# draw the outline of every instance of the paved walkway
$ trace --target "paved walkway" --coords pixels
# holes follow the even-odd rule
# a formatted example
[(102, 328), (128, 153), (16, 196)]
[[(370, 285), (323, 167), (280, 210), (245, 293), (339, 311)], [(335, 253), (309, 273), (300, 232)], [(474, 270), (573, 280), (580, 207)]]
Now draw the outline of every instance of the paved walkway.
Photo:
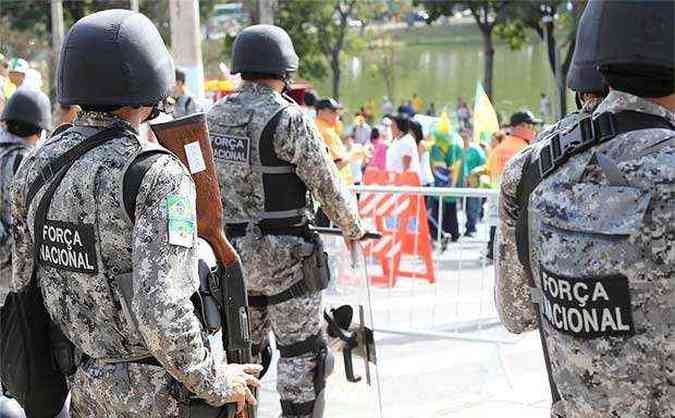
[[(421, 280), (401, 279), (394, 289), (372, 288), (375, 328), (402, 333), (377, 332), (378, 366), (384, 418), (492, 418), (548, 418), (550, 399), (546, 374), (537, 334), (511, 335), (498, 323), (492, 295), (494, 271), (480, 258), (485, 244), (479, 239), (463, 239), (451, 245), (444, 254), (435, 253), (437, 284), (430, 284)], [(347, 383), (344, 378), (342, 359), (338, 354), (335, 373), (329, 384), (328, 401), (326, 418), (378, 418), (378, 403), (374, 401), (376, 392), (363, 383)], [(274, 390), (275, 374), (273, 370), (264, 380), (259, 418), (279, 417), (278, 398)], [(363, 361), (355, 357), (356, 374), (363, 374)], [(481, 224), (478, 237), (487, 237), (487, 228)], [(405, 261), (409, 267), (422, 266), (412, 258)], [(327, 302), (338, 302), (341, 297), (327, 294)], [(377, 271), (377, 266), (370, 265), (371, 274)]]

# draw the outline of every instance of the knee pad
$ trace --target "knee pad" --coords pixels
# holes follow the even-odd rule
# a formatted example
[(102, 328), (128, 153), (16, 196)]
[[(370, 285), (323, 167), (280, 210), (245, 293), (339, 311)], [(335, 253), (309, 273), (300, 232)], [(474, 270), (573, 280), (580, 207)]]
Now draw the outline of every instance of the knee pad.
[(333, 354), (329, 350), (326, 342), (322, 335), (318, 334), (310, 337), (302, 341), (287, 346), (277, 345), (282, 358), (297, 357), (309, 353), (313, 353), (316, 360), (316, 364), (314, 376), (314, 383), (315, 393), (318, 394), (325, 388), (326, 377), (332, 373), (335, 362)]

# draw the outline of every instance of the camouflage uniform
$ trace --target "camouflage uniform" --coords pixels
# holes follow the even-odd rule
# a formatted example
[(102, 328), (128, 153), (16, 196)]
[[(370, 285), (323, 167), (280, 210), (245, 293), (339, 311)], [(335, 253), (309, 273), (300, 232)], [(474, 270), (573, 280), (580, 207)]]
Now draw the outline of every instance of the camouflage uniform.
[[(251, 144), (250, 154), (244, 162), (234, 162), (219, 157), (220, 137), (234, 133), (247, 138), (253, 145), (271, 118), (281, 110), (281, 115), (273, 139), (274, 152), (278, 158), (293, 164), (295, 173), (321, 205), (328, 216), (343, 232), (347, 239), (358, 239), (364, 231), (358, 217), (355, 199), (338, 177), (336, 167), (329, 157), (323, 141), (314, 124), (307, 119), (300, 107), (289, 98), (260, 83), (244, 82), (237, 93), (218, 102), (208, 114), (208, 123), (216, 160), (226, 223), (253, 222), (265, 209), (265, 198), (262, 173), (251, 168), (249, 162), (259, 161), (259, 149)], [(302, 260), (297, 254), (296, 248), (305, 242), (303, 238), (289, 235), (262, 235), (251, 227), (246, 235), (232, 240), (245, 266), (249, 295), (277, 295), (302, 279)], [(278, 345), (287, 346), (321, 334), (321, 293), (303, 295), (281, 303), (251, 309), (252, 342), (259, 345), (272, 328)], [(317, 358), (311, 353), (294, 357), (282, 357), (279, 362), (277, 388), (282, 400), (300, 403), (313, 401), (316, 397), (313, 383)], [(306, 207), (307, 214), (313, 208)]]
[[(53, 195), (47, 222), (59, 221), (81, 226), (88, 224), (93, 229), (92, 239), (81, 244), (89, 249), (88, 272), (76, 272), (54, 267), (42, 261), (37, 269), (37, 277), (50, 315), (71, 341), (89, 357), (71, 378), (73, 415), (85, 417), (179, 417), (180, 405), (170, 392), (172, 376), (210, 404), (222, 406), (230, 390), (225, 374), (225, 365), (217, 362), (210, 351), (190, 298), (199, 287), (196, 255), (195, 186), (188, 172), (177, 159), (169, 155), (160, 156), (144, 176), (138, 193), (134, 224), (128, 217), (122, 198), (124, 173), (135, 156), (154, 144), (141, 142), (127, 123), (108, 113), (82, 112), (71, 129), (48, 140), (26, 159), (17, 173), (13, 201), (15, 251), (12, 287), (19, 289), (28, 285), (31, 276), (35, 233), (33, 223), (37, 204), (47, 187), (43, 186), (29, 208), (25, 207), (27, 187), (46, 164), (99, 130), (117, 124), (128, 131), (92, 150), (76, 161)], [(184, 208), (182, 221), (192, 225), (178, 242), (171, 235), (172, 217), (168, 202), (180, 202)], [(116, 277), (132, 273), (133, 298), (129, 307), (123, 299)], [(163, 367), (127, 362), (149, 357), (155, 357)], [(73, 239), (72, 249), (79, 248)]]
[[(675, 147), (672, 130), (656, 128), (627, 132), (575, 156), (536, 187), (529, 200), (530, 262), (537, 289), (529, 289), (528, 277), (517, 256), (516, 237), (516, 221), (519, 216), (517, 190), (527, 152), (538, 153), (542, 147), (534, 145), (508, 163), (502, 182), (496, 292), (499, 313), (504, 325), (512, 332), (519, 333), (537, 328), (536, 312), (531, 300), (541, 303), (543, 330), (549, 350), (554, 378), (562, 399), (553, 406), (552, 415), (573, 418), (640, 417), (675, 417), (675, 385), (673, 381), (673, 347), (675, 295), (675, 246), (673, 238), (675, 221)], [(660, 116), (675, 124), (675, 115), (665, 108), (644, 99), (619, 91), (612, 91), (594, 112), (594, 116), (606, 112), (634, 111)], [(584, 310), (582, 318), (562, 309), (567, 302), (589, 307), (619, 299), (621, 295), (626, 296), (625, 310), (602, 312), (600, 325), (595, 324), (590, 309)], [(561, 327), (576, 332), (581, 324), (584, 331), (600, 328), (615, 334), (581, 337), (560, 331)], [(622, 178), (618, 183), (616, 174), (608, 175), (597, 161), (604, 156), (614, 162)], [(554, 294), (565, 300), (552, 312), (549, 297)], [(618, 335), (631, 328), (635, 335)]]
[[(12, 181), (15, 173), (15, 169), (29, 151), (31, 146), (25, 145), (22, 139), (0, 128), (0, 244), (0, 278), (7, 278), (11, 277), (12, 271), (11, 272), (12, 248), (13, 242), (11, 234), (12, 217), (11, 214), (11, 199)], [(7, 289), (8, 279), (0, 280), (0, 306), (4, 304), (4, 301), (7, 295)]]

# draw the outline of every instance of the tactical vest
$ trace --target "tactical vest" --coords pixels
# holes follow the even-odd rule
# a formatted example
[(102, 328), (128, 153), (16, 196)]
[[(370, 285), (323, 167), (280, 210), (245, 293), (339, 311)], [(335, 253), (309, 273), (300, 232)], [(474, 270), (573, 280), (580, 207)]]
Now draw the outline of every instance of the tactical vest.
[[(674, 143), (673, 128), (666, 120), (656, 116), (632, 111), (584, 117), (570, 127), (555, 132), (534, 146), (525, 161), (521, 180), (518, 186), (519, 214), (516, 230), (519, 259), (529, 277), (531, 299), (535, 304), (554, 405), (554, 413), (562, 413), (555, 405), (563, 399), (589, 399), (599, 395), (573, 379), (584, 374), (583, 364), (567, 364), (555, 354), (563, 352), (583, 353), (589, 364), (601, 363), (603, 354), (615, 358), (609, 345), (617, 343), (616, 350), (627, 347), (632, 336), (645, 332), (644, 325), (651, 320), (645, 318), (643, 299), (655, 283), (641, 287), (641, 276), (658, 271), (657, 265), (650, 266), (650, 257), (643, 253), (633, 240), (641, 231), (643, 220), (652, 199), (652, 189), (629, 182), (618, 168), (618, 163), (635, 161)], [(625, 375), (632, 373), (622, 365), (616, 370), (596, 370), (595, 380), (611, 382), (614, 374)], [(639, 146), (616, 136), (642, 129), (646, 138)], [(608, 184), (585, 181), (590, 165), (595, 165)], [(571, 417), (584, 416), (578, 411), (567, 410)], [(556, 382), (566, 381), (563, 394)], [(645, 334), (646, 339), (660, 339), (658, 335)], [(607, 348), (596, 342), (597, 338), (606, 341)]]
[[(121, 359), (141, 358), (149, 355), (142, 338), (130, 319), (119, 309), (123, 296), (117, 282), (117, 277), (132, 271), (131, 247), (133, 228), (133, 222), (129, 217), (123, 196), (125, 174), (131, 164), (138, 156), (159, 146), (141, 141), (133, 135), (120, 132), (116, 138), (77, 159), (52, 195), (47, 219), (38, 231), (32, 231), (32, 235), (40, 247), (39, 258), (41, 286), (50, 288), (54, 300), (69, 300), (71, 289), (61, 286), (60, 277), (90, 283), (98, 289), (105, 289), (106, 296), (99, 295), (100, 305), (96, 308), (114, 319), (113, 323), (100, 323), (96, 324), (101, 336), (100, 340), (83, 340), (77, 324), (67, 319), (79, 317), (78, 310), (84, 308), (79, 303), (70, 305), (62, 312), (54, 312), (47, 306), (55, 320), (70, 340), (87, 354), (96, 358), (117, 356)], [(44, 156), (52, 155), (60, 156), (84, 139), (71, 140), (67, 131), (59, 137), (46, 143), (34, 159), (28, 161), (33, 164), (30, 171), (38, 174), (27, 179), (33, 183), (28, 186), (26, 196), (38, 203), (47, 188), (33, 187), (35, 177), (51, 177), (55, 164), (54, 159), (47, 161)], [(33, 228), (37, 204), (32, 204), (28, 210), (27, 219), (29, 227)], [(69, 206), (71, 202), (78, 202), (76, 207)], [(99, 343), (106, 340), (108, 345)], [(103, 335), (117, 337), (112, 339)]]
[[(295, 174), (293, 165), (277, 157), (274, 150), (274, 133), (284, 110), (290, 106), (294, 106), (291, 98), (277, 94), (251, 96), (246, 92), (226, 98), (220, 109), (219, 118), (216, 123), (210, 122), (209, 126), (215, 161), (219, 172), (219, 181), (222, 193), (225, 219), (226, 224), (246, 224), (250, 223), (272, 228), (278, 228), (293, 225), (301, 225), (306, 224), (307, 188), (300, 178)], [(225, 189), (238, 188), (234, 193), (229, 193)]]

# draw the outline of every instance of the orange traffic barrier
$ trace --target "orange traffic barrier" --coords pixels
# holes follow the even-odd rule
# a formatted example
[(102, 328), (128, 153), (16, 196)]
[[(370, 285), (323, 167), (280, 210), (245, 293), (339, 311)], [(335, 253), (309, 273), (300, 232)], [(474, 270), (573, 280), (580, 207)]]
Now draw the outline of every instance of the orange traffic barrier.
[[(359, 204), (360, 214), (365, 223), (382, 234), (382, 239), (368, 241), (364, 246), (365, 255), (375, 257), (382, 270), (382, 275), (371, 276), (372, 283), (394, 287), (399, 277), (409, 277), (426, 280), (431, 283), (435, 282), (430, 238), (424, 197), (420, 195), (385, 193), (376, 193), (362, 192)], [(375, 169), (367, 169), (364, 175), (364, 184), (371, 185), (420, 186), (420, 180), (414, 172), (408, 172), (398, 175)], [(404, 255), (419, 257), (425, 266), (423, 271), (403, 270), (401, 261)]]

